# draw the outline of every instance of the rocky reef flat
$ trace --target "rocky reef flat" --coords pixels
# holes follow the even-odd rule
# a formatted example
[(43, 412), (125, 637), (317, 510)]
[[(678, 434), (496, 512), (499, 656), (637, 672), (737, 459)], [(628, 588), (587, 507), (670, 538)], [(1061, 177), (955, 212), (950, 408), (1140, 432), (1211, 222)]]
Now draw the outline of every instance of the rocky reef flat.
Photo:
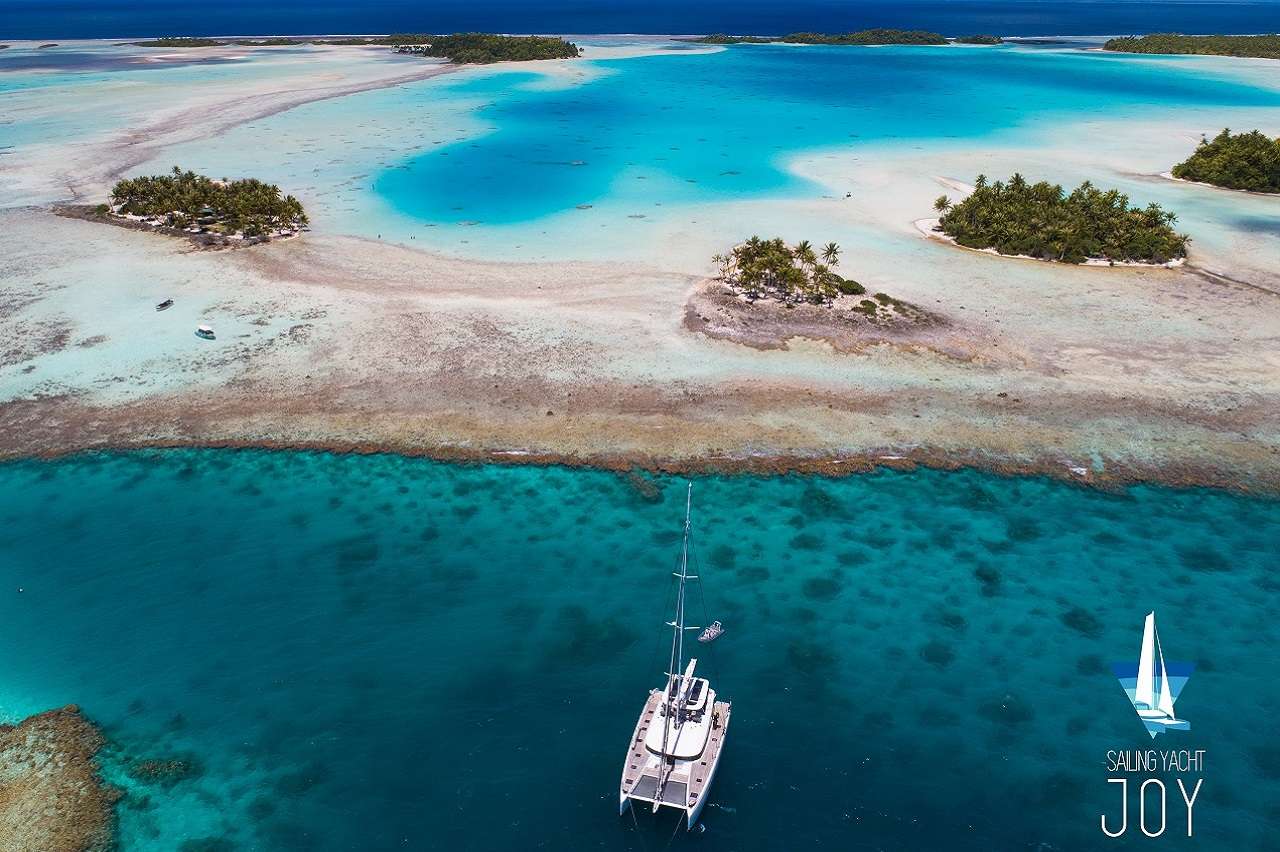
[(106, 743), (99, 729), (73, 705), (32, 716), (16, 725), (0, 725), (0, 837), (5, 850), (40, 850), (44, 852), (98, 852), (113, 849), (114, 805), (122, 794), (102, 781), (96, 756)]

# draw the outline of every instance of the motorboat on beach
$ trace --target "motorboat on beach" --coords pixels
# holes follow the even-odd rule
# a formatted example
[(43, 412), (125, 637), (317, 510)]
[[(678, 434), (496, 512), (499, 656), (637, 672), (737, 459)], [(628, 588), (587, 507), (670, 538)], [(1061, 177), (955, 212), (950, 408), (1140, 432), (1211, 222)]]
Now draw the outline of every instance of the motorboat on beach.
[(702, 629), (686, 625), (686, 593), (688, 584), (700, 578), (689, 574), (691, 484), (687, 492), (684, 532), (678, 573), (673, 574), (678, 582), (674, 618), (666, 625), (673, 630), (670, 658), (665, 687), (651, 690), (635, 727), (624, 764), (620, 788), (620, 816), (636, 803), (650, 806), (655, 814), (663, 807), (682, 811), (688, 829), (692, 829), (705, 805), (721, 756), (731, 712), (731, 702), (719, 700), (708, 678), (697, 676), (697, 658), (684, 659), (684, 633)]

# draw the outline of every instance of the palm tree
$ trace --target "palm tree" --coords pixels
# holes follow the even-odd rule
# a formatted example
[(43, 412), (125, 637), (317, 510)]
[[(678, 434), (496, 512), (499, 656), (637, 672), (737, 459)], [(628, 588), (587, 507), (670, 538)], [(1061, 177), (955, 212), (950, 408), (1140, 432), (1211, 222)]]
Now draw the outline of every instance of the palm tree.
[(835, 266), (839, 264), (840, 247), (834, 242), (830, 242), (822, 249), (822, 258), (829, 266)]
[(731, 261), (731, 256), (718, 253), (713, 256), (712, 260), (719, 267), (720, 275), (722, 279), (727, 278)]
[(934, 200), (933, 209), (937, 212), (944, 213), (951, 208), (952, 205), (950, 199), (945, 195), (941, 195)]

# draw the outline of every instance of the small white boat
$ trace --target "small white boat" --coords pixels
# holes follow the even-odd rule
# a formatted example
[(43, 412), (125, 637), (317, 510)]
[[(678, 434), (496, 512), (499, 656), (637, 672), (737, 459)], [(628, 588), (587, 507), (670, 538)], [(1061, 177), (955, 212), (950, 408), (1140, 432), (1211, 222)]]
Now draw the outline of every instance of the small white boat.
[(211, 340), (215, 339), (215, 334), (212, 328), (206, 325), (199, 325), (196, 330), (195, 335), (203, 339)]
[(685, 626), (686, 583), (699, 578), (688, 574), (691, 502), (691, 484), (687, 496), (685, 525), (679, 572), (675, 616), (667, 625), (673, 629), (671, 655), (665, 688), (651, 690), (634, 730), (623, 769), (620, 790), (620, 816), (635, 802), (650, 805), (655, 813), (662, 807), (677, 809), (684, 815), (687, 830), (694, 827), (709, 795), (710, 788), (721, 757), (731, 710), (730, 701), (719, 701), (707, 678), (694, 676), (698, 659), (683, 660), (684, 633), (700, 628)]
[(720, 637), (725, 632), (722, 624), (718, 619), (702, 631), (698, 638), (699, 643), (709, 643)]

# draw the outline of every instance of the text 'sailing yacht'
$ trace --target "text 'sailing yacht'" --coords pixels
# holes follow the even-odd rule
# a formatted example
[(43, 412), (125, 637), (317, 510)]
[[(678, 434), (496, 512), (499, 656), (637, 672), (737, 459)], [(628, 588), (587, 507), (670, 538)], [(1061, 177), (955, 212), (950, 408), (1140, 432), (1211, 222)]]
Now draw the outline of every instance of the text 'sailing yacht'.
[(667, 625), (673, 629), (670, 661), (665, 689), (652, 689), (635, 728), (622, 774), (620, 793), (620, 815), (634, 802), (649, 804), (655, 813), (662, 807), (679, 809), (685, 814), (686, 828), (693, 828), (706, 801), (721, 756), (732, 706), (726, 701), (719, 701), (707, 678), (696, 676), (697, 659), (684, 660), (684, 633), (700, 629), (685, 625), (686, 588), (689, 581), (699, 579), (688, 574), (691, 503), (691, 484), (687, 493), (686, 514), (679, 572), (675, 574), (678, 584), (674, 619)]

